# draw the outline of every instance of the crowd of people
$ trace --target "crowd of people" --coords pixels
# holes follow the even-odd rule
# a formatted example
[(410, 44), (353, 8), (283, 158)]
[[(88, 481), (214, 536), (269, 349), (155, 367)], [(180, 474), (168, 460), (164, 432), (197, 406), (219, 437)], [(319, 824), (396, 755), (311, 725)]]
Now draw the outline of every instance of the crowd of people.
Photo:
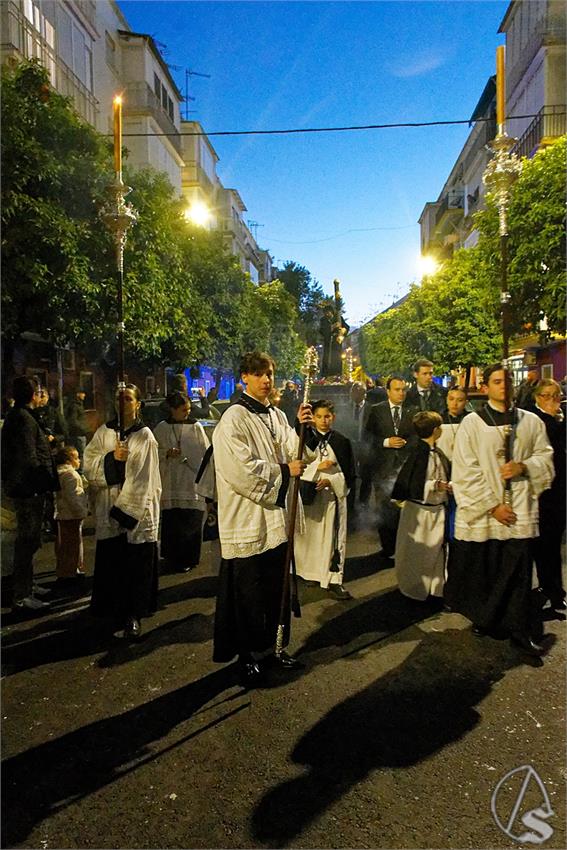
[(213, 659), (221, 663), (237, 658), (242, 681), (247, 687), (258, 681), (270, 664), (293, 671), (301, 663), (289, 652), (291, 603), (284, 576), (321, 587), (331, 599), (347, 603), (354, 597), (344, 586), (347, 530), (370, 520), (380, 542), (382, 557), (392, 558), (400, 592), (418, 603), (433, 602), (469, 617), (478, 636), (505, 634), (524, 654), (543, 655), (542, 635), (531, 604), (532, 574), (535, 563), (541, 603), (560, 615), (566, 608), (560, 549), (565, 525), (565, 421), (560, 384), (550, 379), (531, 381), (514, 404), (501, 363), (485, 369), (482, 385), (487, 404), (472, 412), (464, 387), (445, 389), (434, 381), (434, 365), (423, 357), (413, 365), (414, 385), (394, 374), (382, 385), (354, 384), (338, 431), (335, 404), (323, 395), (304, 405), (293, 381), (275, 391), (275, 363), (268, 353), (253, 351), (242, 356), (239, 385), (213, 432), (212, 443), (193, 412), (186, 384), (173, 389), (163, 405), (163, 418), (152, 431), (141, 418), (142, 400), (137, 386), (128, 383), (116, 397), (116, 415), (88, 439), (82, 390), (72, 399), (65, 424), (35, 378), (17, 377), (13, 389), (14, 406), (7, 412), (2, 431), (2, 470), (4, 494), (13, 505), (17, 523), (13, 569), (13, 609), (46, 609), (45, 588), (34, 580), (33, 557), (40, 546), (47, 499), (52, 498), (56, 528), (56, 574), (59, 582), (76, 583), (84, 576), (82, 524), (90, 512), (97, 529), (91, 612), (108, 629), (134, 641), (142, 635), (142, 621), (157, 609), (160, 556), (169, 569), (187, 573), (199, 565), (204, 530), (212, 527), (220, 539), (221, 560), (215, 622)]

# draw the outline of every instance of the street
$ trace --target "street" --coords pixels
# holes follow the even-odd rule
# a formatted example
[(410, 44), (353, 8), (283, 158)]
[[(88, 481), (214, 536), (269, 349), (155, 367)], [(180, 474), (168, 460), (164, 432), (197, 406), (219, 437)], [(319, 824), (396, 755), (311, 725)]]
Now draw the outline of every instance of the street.
[[(548, 650), (540, 666), (526, 661), (505, 641), (475, 637), (463, 617), (403, 598), (396, 588), (393, 561), (380, 558), (375, 533), (360, 531), (350, 535), (345, 576), (354, 601), (338, 602), (319, 589), (301, 585), (302, 617), (293, 621), (291, 649), (306, 665), (298, 674), (269, 670), (264, 688), (246, 692), (237, 683), (235, 665), (214, 665), (210, 659), (219, 543), (205, 544), (202, 564), (192, 573), (161, 576), (160, 611), (144, 624), (143, 640), (129, 644), (101, 632), (87, 612), (90, 577), (82, 594), (55, 600), (48, 615), (18, 620), (4, 610), (3, 635), (3, 847), (64, 848), (238, 848), (253, 847), (344, 848), (471, 848), (514, 847), (533, 820), (520, 821), (524, 813), (544, 805), (537, 781), (526, 786), (514, 822), (514, 779), (505, 788), (495, 804), (513, 815), (506, 834), (495, 822), (490, 803), (500, 780), (516, 768), (531, 764), (546, 789), (553, 814), (536, 817), (533, 841), (547, 848), (564, 847), (565, 623), (555, 620), (546, 623)], [(55, 580), (52, 543), (45, 545), (37, 559), (40, 580), (48, 586)], [(85, 537), (88, 574), (92, 574), (94, 536)]]

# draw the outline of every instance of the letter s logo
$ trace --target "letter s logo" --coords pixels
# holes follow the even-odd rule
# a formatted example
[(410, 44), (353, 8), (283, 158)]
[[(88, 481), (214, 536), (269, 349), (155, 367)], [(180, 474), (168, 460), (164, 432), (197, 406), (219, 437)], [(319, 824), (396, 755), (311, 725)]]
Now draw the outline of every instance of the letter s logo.
[(528, 812), (521, 817), (522, 824), (532, 830), (532, 832), (526, 832), (519, 836), (517, 840), (521, 843), (527, 842), (541, 844), (550, 838), (553, 833), (553, 829), (546, 823), (539, 818), (547, 819), (554, 813), (541, 807)]

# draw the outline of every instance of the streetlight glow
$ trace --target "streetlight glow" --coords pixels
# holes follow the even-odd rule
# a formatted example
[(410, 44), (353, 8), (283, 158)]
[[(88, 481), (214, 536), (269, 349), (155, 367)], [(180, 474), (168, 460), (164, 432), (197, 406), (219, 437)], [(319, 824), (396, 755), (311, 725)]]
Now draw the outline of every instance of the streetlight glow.
[(418, 269), (421, 277), (435, 274), (439, 270), (440, 265), (436, 259), (429, 255), (420, 255), (418, 259)]
[(211, 217), (211, 212), (205, 203), (201, 201), (193, 201), (184, 214), (186, 219), (187, 220), (196, 225), (202, 227), (206, 227)]

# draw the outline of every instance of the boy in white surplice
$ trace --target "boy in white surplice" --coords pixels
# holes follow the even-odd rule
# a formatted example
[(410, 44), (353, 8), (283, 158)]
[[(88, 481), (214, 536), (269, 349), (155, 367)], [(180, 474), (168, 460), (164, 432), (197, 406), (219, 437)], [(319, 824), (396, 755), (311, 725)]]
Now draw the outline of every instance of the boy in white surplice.
[(305, 516), (305, 531), (295, 535), (294, 548), (297, 574), (305, 580), (317, 583), (337, 599), (346, 600), (352, 599), (351, 595), (343, 586), (347, 531), (347, 496), (355, 481), (355, 462), (350, 440), (332, 429), (336, 417), (333, 404), (326, 400), (312, 402), (313, 417), (318, 441), (316, 459), (309, 464), (302, 477), (302, 494)]

